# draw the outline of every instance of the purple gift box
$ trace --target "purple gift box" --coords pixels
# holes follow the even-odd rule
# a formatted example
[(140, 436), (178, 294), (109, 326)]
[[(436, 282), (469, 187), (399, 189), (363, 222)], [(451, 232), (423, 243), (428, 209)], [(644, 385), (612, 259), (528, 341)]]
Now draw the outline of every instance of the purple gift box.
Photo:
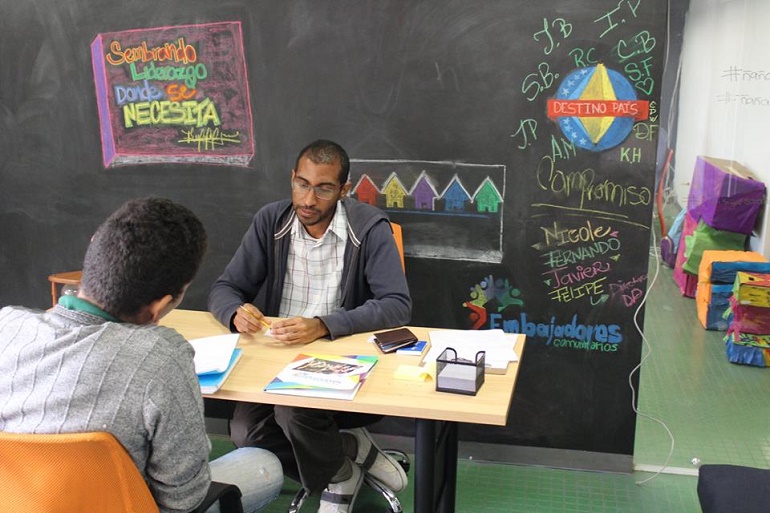
[(750, 235), (765, 197), (765, 184), (759, 180), (745, 167), (734, 161), (701, 156), (697, 156), (696, 162), (688, 200), (688, 211), (695, 219), (702, 218), (711, 228)]

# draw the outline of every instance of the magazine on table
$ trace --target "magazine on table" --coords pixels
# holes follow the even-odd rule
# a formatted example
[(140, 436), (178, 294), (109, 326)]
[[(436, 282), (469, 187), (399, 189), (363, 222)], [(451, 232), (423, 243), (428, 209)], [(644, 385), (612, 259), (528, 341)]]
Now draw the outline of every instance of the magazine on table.
[(317, 397), (348, 399), (352, 399), (378, 360), (378, 356), (352, 355), (343, 356), (319, 354), (299, 354), (264, 388), (265, 392), (271, 393)]

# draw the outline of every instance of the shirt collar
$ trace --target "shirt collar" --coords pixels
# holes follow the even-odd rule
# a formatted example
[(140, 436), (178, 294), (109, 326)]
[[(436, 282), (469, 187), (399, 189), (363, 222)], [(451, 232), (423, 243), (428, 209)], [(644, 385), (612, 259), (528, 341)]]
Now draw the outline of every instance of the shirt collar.
[(334, 216), (330, 224), (329, 229), (339, 238), (344, 241), (347, 239), (347, 215), (344, 207), (341, 201), (338, 201)]
[[(344, 207), (341, 201), (338, 201), (335, 211), (329, 226), (321, 239), (317, 239), (319, 242), (324, 239), (329, 232), (331, 232), (337, 236), (341, 241), (347, 241), (347, 215)], [(298, 216), (295, 215), (291, 230), (292, 235), (300, 235), (307, 238), (312, 238), (307, 232), (301, 224)]]
[(58, 304), (68, 310), (84, 312), (104, 319), (113, 322), (121, 322), (121, 321), (92, 303), (76, 296), (70, 295), (64, 295), (59, 298)]

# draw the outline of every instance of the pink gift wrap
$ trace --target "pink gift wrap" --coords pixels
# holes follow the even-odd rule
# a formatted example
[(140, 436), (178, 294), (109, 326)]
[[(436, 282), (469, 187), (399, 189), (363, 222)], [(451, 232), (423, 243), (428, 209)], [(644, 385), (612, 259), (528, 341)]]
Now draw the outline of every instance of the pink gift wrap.
[(675, 282), (684, 296), (694, 298), (696, 293), (698, 278), (696, 274), (692, 274), (683, 270), (683, 266), (686, 260), (685, 255), (686, 246), (684, 241), (686, 237), (691, 235), (697, 226), (698, 220), (692, 216), (689, 211), (685, 216), (673, 272), (673, 278)]
[(740, 305), (733, 296), (730, 301), (732, 312), (732, 325), (737, 332), (756, 334), (762, 335), (770, 334), (770, 308), (747, 305)]

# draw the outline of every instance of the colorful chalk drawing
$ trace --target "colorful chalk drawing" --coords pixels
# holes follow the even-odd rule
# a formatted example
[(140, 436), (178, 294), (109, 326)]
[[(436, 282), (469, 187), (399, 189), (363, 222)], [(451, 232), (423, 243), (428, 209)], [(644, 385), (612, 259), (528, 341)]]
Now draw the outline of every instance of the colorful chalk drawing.
[(520, 290), (511, 286), (508, 279), (496, 279), (490, 274), (471, 287), (469, 293), (470, 300), (464, 302), (463, 306), (471, 310), (469, 317), (472, 323), (471, 329), (480, 329), (484, 328), (488, 320), (488, 311), (501, 312), (513, 305), (518, 306), (523, 306), (523, 302), (519, 297), (521, 294)]
[(607, 284), (608, 276), (616, 267), (621, 258), (622, 246), (618, 231), (607, 221), (598, 222), (589, 219), (577, 224), (552, 221), (549, 225), (541, 226), (541, 240), (533, 245), (533, 249), (541, 252), (541, 258), (545, 269), (541, 274), (544, 286), (549, 290), (548, 297), (552, 302), (570, 304), (587, 301), (594, 306), (608, 301)]
[(472, 329), (501, 329), (506, 332), (526, 334), (530, 342), (541, 341), (547, 346), (557, 349), (591, 351), (606, 353), (615, 353), (624, 339), (621, 327), (617, 324), (588, 324), (580, 322), (577, 314), (573, 314), (567, 323), (558, 321), (556, 316), (552, 316), (547, 322), (541, 322), (534, 319), (523, 309), (525, 305), (519, 289), (512, 286), (508, 278), (495, 278), (491, 273), (469, 288), (468, 299), (461, 304), (469, 310), (468, 319)]
[(649, 119), (649, 101), (637, 100), (634, 87), (629, 80), (619, 73), (605, 67), (602, 63), (595, 66), (582, 68), (570, 73), (561, 83), (554, 98), (547, 100), (548, 117), (557, 120), (560, 128), (565, 137), (578, 147), (592, 151), (602, 151), (616, 146), (623, 142), (632, 131), (635, 121)]
[(132, 30), (98, 34), (91, 45), (91, 51), (101, 132), (104, 167), (135, 164), (162, 163), (197, 163), (247, 166), (254, 155), (254, 147), (250, 101), (240, 22), (215, 23)]
[(578, 314), (573, 314), (567, 322), (560, 321), (554, 314), (547, 322), (537, 321), (529, 316), (527, 312), (521, 311), (519, 315), (509, 318), (497, 313), (489, 313), (489, 329), (502, 329), (506, 332), (515, 333), (523, 333), (528, 337), (527, 341), (536, 340), (541, 341), (546, 345), (557, 349), (591, 351), (606, 353), (616, 353), (624, 340), (623, 331), (620, 325), (616, 323), (607, 324), (599, 323), (584, 323), (579, 320)]
[(506, 174), (505, 166), (472, 164), (452, 162), (351, 159), (350, 181), (353, 185), (352, 193), (358, 200), (377, 206), (386, 212), (392, 221), (403, 225), (404, 255), (412, 257), (500, 263), (503, 257), (503, 214)]

